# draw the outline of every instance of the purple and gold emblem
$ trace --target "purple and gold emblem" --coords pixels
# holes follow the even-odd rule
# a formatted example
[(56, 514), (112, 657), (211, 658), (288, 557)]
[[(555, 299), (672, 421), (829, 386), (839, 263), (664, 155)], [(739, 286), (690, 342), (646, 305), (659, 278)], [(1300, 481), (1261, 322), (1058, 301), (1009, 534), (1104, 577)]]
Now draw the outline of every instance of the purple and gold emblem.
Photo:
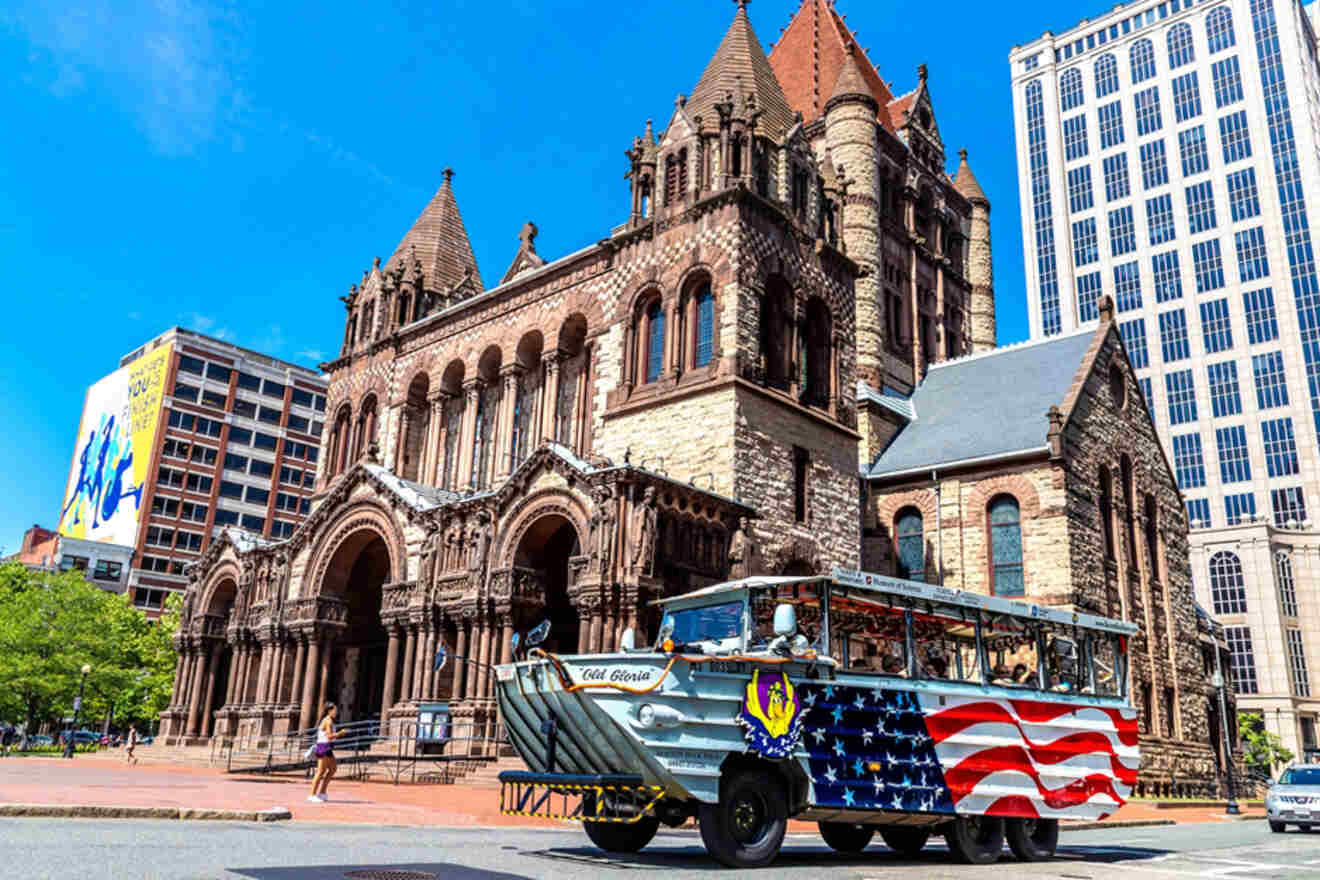
[(750, 749), (767, 758), (782, 758), (790, 756), (802, 739), (803, 715), (795, 689), (785, 673), (776, 671), (763, 673), (758, 668), (747, 685), (743, 705), (737, 717), (738, 722), (745, 728), (745, 738)]

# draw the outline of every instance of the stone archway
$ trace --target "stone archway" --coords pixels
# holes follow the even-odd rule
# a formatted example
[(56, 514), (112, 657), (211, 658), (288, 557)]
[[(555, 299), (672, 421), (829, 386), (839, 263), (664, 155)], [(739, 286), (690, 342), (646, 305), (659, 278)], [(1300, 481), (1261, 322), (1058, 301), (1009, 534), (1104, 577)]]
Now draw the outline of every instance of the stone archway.
[(235, 577), (229, 572), (225, 572), (223, 579), (214, 583), (205, 598), (202, 609), (207, 619), (216, 629), (217, 636), (212, 670), (209, 674), (207, 691), (203, 698), (201, 726), (197, 733), (204, 737), (212, 734), (212, 724), (216, 713), (230, 702), (234, 673), (235, 657), (234, 646), (218, 635), (226, 631), (237, 599), (238, 587)]
[(321, 596), (343, 601), (345, 609), (344, 627), (333, 644), (326, 649), (328, 668), (321, 691), (312, 704), (333, 702), (339, 705), (341, 723), (382, 719), (389, 634), (382, 616), (384, 587), (390, 582), (392, 571), (389, 544), (376, 528), (364, 525), (344, 536), (330, 556), (317, 592)]
[(555, 652), (571, 653), (577, 650), (581, 634), (579, 614), (570, 597), (571, 582), (570, 560), (581, 553), (581, 544), (575, 524), (562, 514), (547, 513), (532, 522), (520, 537), (513, 560), (515, 578), (537, 584), (534, 594), (542, 598), (543, 606), (525, 608), (520, 616), (536, 618), (515, 620), (515, 627), (525, 629), (545, 619), (551, 621), (551, 633), (544, 647)]

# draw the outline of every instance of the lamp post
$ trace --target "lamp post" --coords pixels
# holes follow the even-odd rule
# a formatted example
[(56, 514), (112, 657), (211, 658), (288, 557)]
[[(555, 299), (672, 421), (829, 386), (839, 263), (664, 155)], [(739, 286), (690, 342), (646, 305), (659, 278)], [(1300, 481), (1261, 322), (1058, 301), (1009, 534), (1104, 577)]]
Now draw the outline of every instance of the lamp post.
[(86, 677), (90, 672), (92, 667), (88, 664), (84, 664), (81, 668), (81, 675), (78, 695), (74, 702), (74, 712), (72, 726), (67, 735), (64, 750), (63, 757), (71, 759), (74, 755), (74, 735), (77, 729), (79, 715), (83, 698)]
[(1233, 769), (1233, 750), (1229, 738), (1229, 728), (1227, 724), (1227, 708), (1225, 694), (1226, 685), (1222, 672), (1222, 661), (1217, 644), (1215, 648), (1216, 668), (1212, 678), (1212, 684), (1217, 690), (1220, 714), (1221, 728), (1221, 738), (1224, 746), (1227, 792), (1226, 815), (1240, 815), (1240, 809), (1235, 799)]

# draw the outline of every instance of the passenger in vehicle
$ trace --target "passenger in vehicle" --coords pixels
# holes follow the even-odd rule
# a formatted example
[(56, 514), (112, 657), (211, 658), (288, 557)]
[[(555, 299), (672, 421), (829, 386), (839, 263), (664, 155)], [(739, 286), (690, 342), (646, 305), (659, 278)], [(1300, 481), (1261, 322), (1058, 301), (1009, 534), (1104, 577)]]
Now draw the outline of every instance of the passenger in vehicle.
[(1014, 684), (1011, 672), (1005, 664), (1001, 663), (994, 667), (993, 673), (992, 684), (1003, 686), (1010, 686)]
[(1014, 666), (1012, 678), (1014, 683), (1020, 685), (1029, 686), (1035, 679), (1034, 672), (1023, 663), (1019, 663)]
[(898, 676), (905, 676), (906, 671), (902, 662), (899, 658), (893, 655), (885, 655), (882, 662), (882, 671), (886, 674)]
[(938, 654), (932, 654), (928, 658), (925, 668), (925, 673), (928, 678), (943, 679), (948, 678), (948, 661), (942, 656)]

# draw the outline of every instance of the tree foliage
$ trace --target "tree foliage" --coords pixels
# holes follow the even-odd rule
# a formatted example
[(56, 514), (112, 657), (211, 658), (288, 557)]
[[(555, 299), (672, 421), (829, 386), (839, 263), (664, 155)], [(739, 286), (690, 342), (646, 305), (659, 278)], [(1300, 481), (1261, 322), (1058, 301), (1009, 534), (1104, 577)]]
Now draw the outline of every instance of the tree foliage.
[(18, 563), (0, 564), (0, 719), (26, 722), (30, 731), (46, 721), (57, 722), (71, 713), (84, 663), (89, 667), (79, 725), (98, 729), (112, 713), (119, 728), (131, 721), (145, 727), (154, 722), (169, 700), (175, 664), (172, 637), (178, 623), (179, 604), (176, 597), (159, 622), (150, 622), (130, 602), (129, 596), (109, 593), (86, 581), (79, 571), (58, 572), (33, 571)]
[(1244, 765), (1256, 775), (1271, 775), (1274, 767), (1286, 764), (1294, 759), (1294, 754), (1283, 745), (1279, 737), (1265, 729), (1261, 713), (1253, 712), (1239, 712), (1238, 717), (1239, 729), (1241, 733)]

